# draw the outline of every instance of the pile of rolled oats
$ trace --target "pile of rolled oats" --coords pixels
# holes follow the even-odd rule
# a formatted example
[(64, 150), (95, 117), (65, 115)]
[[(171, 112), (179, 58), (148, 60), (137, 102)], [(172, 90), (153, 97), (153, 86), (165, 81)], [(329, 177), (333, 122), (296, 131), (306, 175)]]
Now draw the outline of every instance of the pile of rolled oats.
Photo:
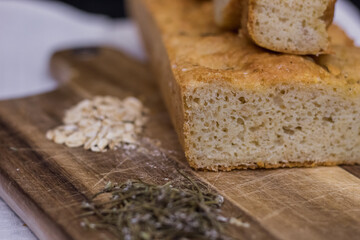
[(137, 145), (137, 135), (141, 132), (146, 121), (146, 116), (147, 110), (137, 98), (133, 97), (128, 97), (123, 100), (114, 97), (106, 96), (98, 96), (90, 100), (84, 100), (79, 103), (67, 111), (63, 120), (64, 124), (54, 129), (47, 132), (46, 137), (58, 144), (64, 144), (69, 147), (83, 147), (88, 150), (96, 152), (102, 152), (108, 149), (115, 149), (123, 145)]

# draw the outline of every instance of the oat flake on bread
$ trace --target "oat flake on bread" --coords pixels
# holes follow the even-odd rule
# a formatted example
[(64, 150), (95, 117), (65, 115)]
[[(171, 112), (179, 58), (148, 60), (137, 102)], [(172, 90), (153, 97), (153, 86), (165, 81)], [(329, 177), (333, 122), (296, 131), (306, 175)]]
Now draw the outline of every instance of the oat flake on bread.
[(87, 99), (80, 102), (76, 105), (66, 111), (63, 121), (64, 125), (59, 126), (54, 129), (50, 130), (46, 133), (46, 137), (58, 144), (64, 144), (69, 147), (84, 147), (84, 149), (96, 152), (103, 152), (109, 149), (115, 149), (123, 145), (137, 145), (137, 135), (142, 132), (146, 119), (147, 110), (139, 99), (132, 97), (128, 97), (122, 100), (115, 97), (107, 96), (97, 96), (90, 100)]

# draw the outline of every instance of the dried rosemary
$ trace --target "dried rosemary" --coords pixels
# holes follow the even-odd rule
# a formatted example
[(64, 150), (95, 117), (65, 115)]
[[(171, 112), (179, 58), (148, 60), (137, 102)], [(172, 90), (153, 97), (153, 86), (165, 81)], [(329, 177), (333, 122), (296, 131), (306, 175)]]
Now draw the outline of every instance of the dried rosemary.
[[(164, 185), (156, 185), (145, 183), (139, 180), (129, 180), (125, 183), (117, 184), (108, 183), (104, 190), (95, 195), (91, 203), (83, 203), (83, 208), (87, 211), (81, 216), (83, 217), (82, 226), (92, 229), (106, 229), (111, 231), (120, 239), (141, 239), (145, 240), (152, 239), (229, 239), (222, 234), (223, 222), (227, 222), (227, 218), (220, 215), (220, 208), (223, 203), (223, 197), (201, 188), (191, 179), (187, 176), (183, 175), (187, 180), (182, 182), (179, 186), (173, 186), (175, 182), (169, 182)], [(110, 201), (99, 200), (103, 194), (110, 194)], [(95, 216), (93, 222), (89, 220), (88, 216)]]

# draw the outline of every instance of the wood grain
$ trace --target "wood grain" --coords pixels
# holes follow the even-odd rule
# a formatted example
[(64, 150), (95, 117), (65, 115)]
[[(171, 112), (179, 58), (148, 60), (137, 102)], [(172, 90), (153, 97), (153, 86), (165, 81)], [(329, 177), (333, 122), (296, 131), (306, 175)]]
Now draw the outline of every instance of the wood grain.
[(311, 169), (297, 169), (258, 171), (249, 171), (225, 173), (199, 173), (200, 176), (206, 179), (228, 199), (259, 221), (263, 226), (280, 239), (354, 239), (360, 237), (360, 204), (360, 180), (339, 167), (320, 167)]
[[(107, 181), (124, 181), (131, 178), (140, 178), (148, 182), (161, 183), (180, 177), (177, 168), (196, 178), (187, 164), (166, 112), (150, 74), (146, 66), (110, 49), (100, 48), (78, 49), (61, 52), (53, 57), (51, 67), (54, 76), (65, 84), (57, 90), (50, 93), (23, 99), (0, 102), (0, 146), (1, 154), (0, 174), (1, 178), (0, 193), (5, 200), (23, 219), (40, 239), (108, 239), (113, 237), (107, 233), (99, 231), (88, 231), (81, 228), (77, 217), (81, 212), (80, 207), (81, 203), (103, 187)], [(65, 110), (83, 99), (95, 95), (112, 95), (121, 98), (132, 95), (142, 99), (151, 112), (149, 122), (142, 137), (141, 151), (120, 150), (103, 153), (94, 153), (78, 148), (72, 149), (52, 143), (45, 138), (46, 131), (60, 124)], [(243, 220), (251, 224), (251, 231), (233, 226), (228, 229), (230, 235), (235, 238), (250, 239), (276, 239), (269, 232), (250, 216), (229, 201), (224, 204), (224, 216), (241, 216)]]
[[(225, 196), (224, 215), (239, 217), (250, 224), (249, 228), (231, 226), (226, 230), (235, 239), (357, 239), (360, 234), (360, 183), (358, 166), (305, 169), (293, 169), (237, 171), (226, 173), (196, 172), (189, 168), (156, 87), (146, 64), (137, 62), (114, 50), (106, 48), (88, 48), (63, 51), (54, 55), (51, 64), (52, 74), (64, 84), (54, 92), (27, 98), (0, 102), (0, 194), (28, 225), (40, 239), (113, 239), (109, 233), (101, 231), (89, 231), (81, 228), (77, 216), (81, 212), (80, 204), (105, 185), (107, 181), (122, 181), (132, 178), (140, 178), (148, 182), (160, 183), (179, 178), (178, 169), (182, 170)], [(46, 131), (60, 124), (65, 110), (81, 100), (96, 95), (112, 95), (121, 98), (132, 95), (140, 98), (151, 111), (149, 122), (141, 139), (140, 151), (121, 150), (102, 153), (94, 153), (78, 148), (72, 149), (52, 143), (45, 138)]]

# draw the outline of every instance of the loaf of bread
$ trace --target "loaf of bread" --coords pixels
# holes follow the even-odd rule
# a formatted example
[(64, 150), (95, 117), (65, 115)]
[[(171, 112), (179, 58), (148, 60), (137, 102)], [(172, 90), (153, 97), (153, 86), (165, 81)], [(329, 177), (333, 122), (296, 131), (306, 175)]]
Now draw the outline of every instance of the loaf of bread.
[[(336, 37), (337, 45), (332, 46), (333, 54), (313, 57), (273, 53), (258, 47), (246, 38), (235, 33), (220, 31), (213, 21), (213, 2), (190, 0), (173, 1), (165, 0), (129, 0), (132, 14), (139, 23), (149, 54), (151, 64), (157, 76), (162, 94), (190, 166), (196, 169), (229, 171), (233, 169), (295, 167), (360, 163), (360, 49), (350, 45), (347, 37)], [(334, 33), (341, 34), (341, 30)]]

